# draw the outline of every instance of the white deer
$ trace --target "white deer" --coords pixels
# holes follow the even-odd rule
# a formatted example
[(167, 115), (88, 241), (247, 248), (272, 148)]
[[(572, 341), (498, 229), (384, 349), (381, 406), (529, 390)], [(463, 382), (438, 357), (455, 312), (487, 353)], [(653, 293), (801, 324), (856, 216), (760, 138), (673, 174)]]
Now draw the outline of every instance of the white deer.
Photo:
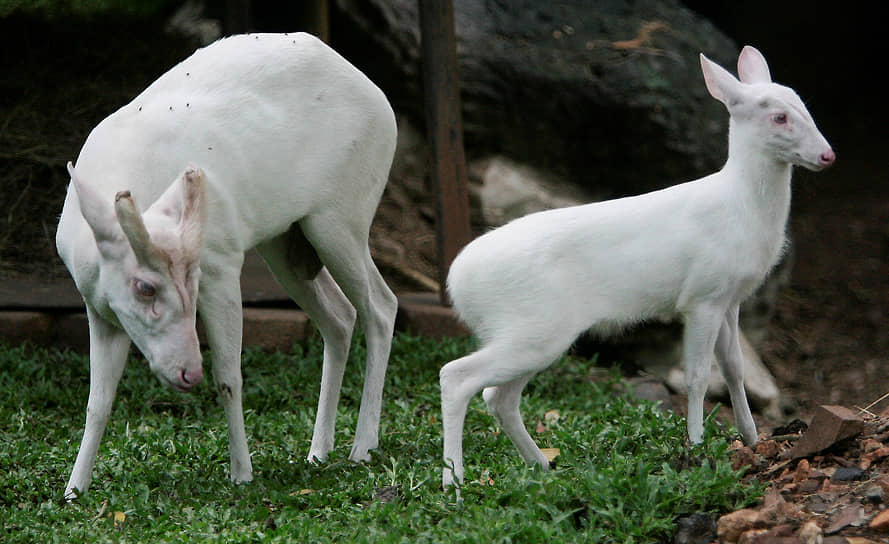
[(745, 442), (753, 445), (758, 438), (743, 386), (743, 358), (738, 337), (739, 304), (753, 292), (782, 254), (790, 202), (790, 183), (793, 164), (819, 171), (833, 163), (836, 156), (794, 90), (772, 83), (767, 63), (759, 51), (747, 45), (738, 58), (739, 80), (701, 54), (701, 67), (709, 94), (726, 105), (730, 115), (728, 158), (722, 170), (701, 179), (638, 196), (536, 213), (519, 219), (474, 240), (454, 259), (447, 284), (456, 311), (481, 341), (480, 350), (445, 365), (440, 372), (444, 435), (443, 486), (463, 481), (462, 431), (469, 399), (484, 388), (483, 399), (526, 462), (548, 467), (547, 461), (525, 428), (519, 410), (521, 391), (534, 374), (549, 366), (584, 330), (606, 335), (658, 315), (680, 315), (685, 323), (683, 351), (688, 389), (688, 436), (696, 444), (703, 437), (703, 403), (712, 357), (716, 354), (729, 389), (736, 421)]
[(377, 447), (382, 393), (397, 303), (371, 259), (368, 243), (369, 228), (388, 176), (397, 138), (394, 114), (384, 94), (356, 68), (316, 38), (303, 33), (242, 35), (224, 39), (200, 50), (167, 72), (127, 105), (101, 122), (90, 134), (77, 159), (76, 170), (69, 162), (71, 180), (57, 232), (57, 248), (86, 303), (90, 337), (90, 387), (84, 435), (65, 493), (69, 499), (86, 491), (131, 342), (135, 343), (161, 381), (180, 391), (189, 391), (203, 379), (201, 354), (195, 329), (196, 313), (200, 314), (213, 356), (213, 377), (228, 423), (232, 481), (253, 480), (243, 416), (241, 370), (242, 310), (239, 280), (245, 252), (255, 246), (285, 290), (313, 319), (324, 339), (322, 382), (316, 422), (308, 459), (324, 461), (333, 447), (336, 408), (356, 315), (366, 332), (368, 355), (364, 387), (351, 460), (367, 460), (369, 450)]

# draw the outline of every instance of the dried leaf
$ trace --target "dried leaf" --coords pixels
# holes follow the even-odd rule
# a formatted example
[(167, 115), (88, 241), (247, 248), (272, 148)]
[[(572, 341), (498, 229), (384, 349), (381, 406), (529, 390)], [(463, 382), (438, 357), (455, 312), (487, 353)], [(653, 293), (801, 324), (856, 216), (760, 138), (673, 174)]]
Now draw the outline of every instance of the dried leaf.
[(560, 448), (542, 448), (541, 451), (547, 460), (551, 462), (560, 455)]
[(290, 496), (305, 495), (311, 494), (315, 492), (315, 490), (307, 488), (305, 488), (294, 492), (292, 492), (288, 495)]
[(544, 416), (544, 421), (549, 424), (558, 421), (560, 418), (560, 414), (557, 410), (553, 409), (546, 412)]
[(107, 499), (102, 502), (99, 512), (97, 514), (95, 519), (97, 519), (102, 518), (107, 510), (108, 505), (108, 501)]
[(112, 516), (113, 516), (114, 527), (118, 528), (125, 522), (126, 518), (126, 513), (119, 511), (115, 511)]
[(828, 527), (824, 531), (825, 534), (830, 534), (835, 533), (844, 528), (851, 525), (856, 527), (861, 525), (866, 518), (864, 509), (859, 506), (855, 505), (843, 509), (837, 519)]

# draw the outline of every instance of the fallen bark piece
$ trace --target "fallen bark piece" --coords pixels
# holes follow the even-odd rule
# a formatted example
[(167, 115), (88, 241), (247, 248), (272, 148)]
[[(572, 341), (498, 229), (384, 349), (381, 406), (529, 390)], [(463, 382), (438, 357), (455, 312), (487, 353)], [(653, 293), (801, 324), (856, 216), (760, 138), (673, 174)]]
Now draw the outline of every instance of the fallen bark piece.
[(865, 512), (863, 508), (857, 505), (845, 508), (831, 525), (824, 529), (824, 534), (833, 534), (848, 526), (860, 526), (866, 518)]
[(881, 487), (885, 495), (889, 496), (889, 475), (884, 474), (879, 476), (874, 479), (873, 483)]
[(889, 532), (889, 510), (884, 510), (874, 517), (869, 524), (869, 527), (874, 530), (881, 532)]
[(747, 531), (755, 529), (761, 529), (765, 528), (761, 518), (760, 513), (756, 510), (747, 508), (739, 510), (720, 517), (717, 523), (717, 536), (720, 542), (729, 544), (737, 542), (741, 535)]
[(889, 447), (884, 446), (869, 452), (862, 456), (859, 462), (859, 468), (866, 470), (874, 463), (888, 456), (889, 456)]
[(774, 534), (772, 530), (759, 529), (747, 531), (740, 536), (736, 544), (799, 544), (800, 541), (795, 536), (782, 536)]
[(809, 462), (805, 459), (802, 459), (798, 464), (795, 472), (793, 476), (793, 483), (798, 483), (804, 481), (808, 478), (811, 471), (811, 467)]
[(864, 452), (867, 453), (877, 450), (885, 446), (882, 443), (872, 438), (864, 439), (861, 446)]
[(788, 524), (783, 524), (767, 529), (756, 529), (747, 531), (740, 536), (737, 544), (780, 544), (786, 541), (794, 544), (798, 544), (797, 540), (793, 535), (793, 527)]
[(739, 470), (746, 467), (747, 469), (747, 473), (754, 472), (766, 465), (762, 456), (754, 452), (750, 447), (742, 446), (733, 452), (731, 456), (732, 468), (734, 470)]
[(764, 440), (757, 444), (755, 452), (760, 455), (771, 460), (777, 458), (780, 452), (780, 445), (774, 440)]
[(817, 408), (811, 424), (803, 436), (794, 446), (791, 451), (791, 458), (797, 458), (806, 457), (822, 451), (843, 440), (857, 435), (864, 429), (864, 421), (851, 410), (843, 406), (827, 405), (822, 405)]
[(813, 520), (809, 520), (800, 530), (798, 536), (799, 544), (823, 544), (823, 535), (821, 527)]

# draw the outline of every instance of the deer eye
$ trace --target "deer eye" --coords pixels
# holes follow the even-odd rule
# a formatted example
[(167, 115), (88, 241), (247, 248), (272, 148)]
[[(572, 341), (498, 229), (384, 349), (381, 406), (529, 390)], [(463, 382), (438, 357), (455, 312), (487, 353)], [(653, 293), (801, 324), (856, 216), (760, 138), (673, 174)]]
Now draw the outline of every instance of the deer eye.
[(779, 113), (772, 115), (772, 122), (777, 125), (782, 125), (787, 123), (787, 115), (784, 113)]
[(152, 298), (156, 292), (156, 288), (151, 284), (145, 281), (141, 280), (136, 280), (134, 286), (136, 291), (139, 296), (146, 298)]

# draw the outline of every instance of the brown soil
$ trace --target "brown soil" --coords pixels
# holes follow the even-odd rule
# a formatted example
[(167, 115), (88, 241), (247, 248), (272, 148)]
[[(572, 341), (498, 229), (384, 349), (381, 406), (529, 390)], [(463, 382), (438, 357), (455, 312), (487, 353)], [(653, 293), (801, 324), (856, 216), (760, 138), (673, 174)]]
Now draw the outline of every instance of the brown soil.
[(784, 435), (791, 439), (763, 440), (753, 449), (734, 444), (733, 460), (736, 468), (747, 467), (746, 479), (758, 481), (766, 486), (763, 500), (755, 507), (723, 516), (718, 523), (718, 542), (734, 542), (731, 534), (746, 532), (745, 543), (817, 542), (802, 537), (807, 531), (822, 535), (825, 544), (866, 544), (870, 542), (886, 542), (889, 536), (889, 511), (885, 511), (885, 503), (889, 495), (889, 440), (889, 418), (865, 416), (864, 432), (815, 454), (795, 460), (792, 454), (794, 444), (800, 442), (797, 434)]

